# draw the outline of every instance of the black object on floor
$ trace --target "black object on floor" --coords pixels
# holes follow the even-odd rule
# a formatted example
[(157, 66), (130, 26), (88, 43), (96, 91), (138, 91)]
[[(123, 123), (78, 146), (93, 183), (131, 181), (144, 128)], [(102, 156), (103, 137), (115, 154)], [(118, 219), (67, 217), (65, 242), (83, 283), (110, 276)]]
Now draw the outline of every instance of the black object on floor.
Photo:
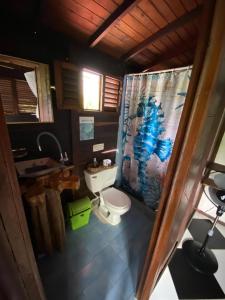
[[(207, 233), (212, 224), (210, 220), (204, 219), (193, 219), (188, 229), (193, 237), (193, 238), (195, 241), (199, 241), (201, 243), (204, 241), (206, 233)], [(211, 249), (225, 249), (225, 239), (222, 234), (221, 234), (217, 228), (215, 228), (213, 237), (209, 241), (207, 246)]]
[(204, 274), (214, 274), (218, 269), (218, 263), (213, 251), (205, 247), (203, 252), (201, 252), (202, 247), (202, 243), (192, 240), (185, 240), (182, 246), (183, 252), (184, 250), (185, 257), (190, 265), (197, 271)]
[(183, 252), (181, 249), (177, 249), (173, 258), (169, 265), (169, 269), (178, 295), (179, 299), (224, 299), (225, 295), (223, 292), (214, 276), (215, 275), (205, 275), (198, 272), (193, 269), (187, 262)]
[(213, 222), (212, 223), (210, 228), (206, 234), (204, 241), (201, 243), (197, 241), (191, 240), (187, 240), (183, 242), (182, 248), (186, 258), (189, 263), (195, 270), (204, 274), (214, 274), (218, 269), (218, 263), (216, 257), (211, 249), (210, 250), (207, 246), (210, 241), (213, 237), (216, 225), (220, 216), (222, 215), (221, 212), (223, 213), (220, 207), (218, 207), (216, 216)]

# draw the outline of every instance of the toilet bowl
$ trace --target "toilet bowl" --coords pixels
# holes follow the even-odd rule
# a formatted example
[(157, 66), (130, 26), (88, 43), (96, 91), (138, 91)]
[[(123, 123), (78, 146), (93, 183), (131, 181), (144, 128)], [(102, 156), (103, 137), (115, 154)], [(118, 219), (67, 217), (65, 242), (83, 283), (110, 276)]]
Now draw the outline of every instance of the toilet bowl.
[(99, 192), (100, 196), (99, 197), (99, 205), (97, 209), (96, 214), (98, 216), (106, 222), (112, 225), (118, 225), (121, 221), (121, 215), (125, 214), (130, 209), (131, 205), (131, 201), (129, 197), (123, 192), (113, 187), (111, 187), (114, 183), (116, 178), (117, 166), (115, 166), (108, 168), (104, 168), (100, 171), (94, 174), (90, 174), (88, 171), (84, 170), (86, 184), (91, 192), (95, 194), (95, 193)]
[(115, 188), (111, 187), (101, 192), (101, 195), (103, 199), (103, 204), (101, 200), (100, 203), (100, 208), (101, 210), (101, 205), (105, 205), (103, 206), (108, 209), (109, 214), (107, 218), (108, 223), (115, 225), (119, 224), (121, 220), (121, 215), (125, 214), (130, 209), (131, 205), (131, 201), (129, 197), (124, 193), (120, 191)]

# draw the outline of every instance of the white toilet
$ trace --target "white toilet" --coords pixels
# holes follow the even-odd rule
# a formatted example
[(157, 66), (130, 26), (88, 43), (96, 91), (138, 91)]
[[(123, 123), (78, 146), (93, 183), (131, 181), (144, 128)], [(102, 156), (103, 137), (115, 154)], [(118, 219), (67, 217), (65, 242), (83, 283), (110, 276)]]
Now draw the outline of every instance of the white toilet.
[(104, 221), (112, 225), (116, 225), (120, 223), (121, 219), (121, 215), (125, 214), (129, 210), (131, 206), (131, 201), (129, 197), (124, 193), (111, 186), (114, 184), (116, 177), (117, 170), (117, 166), (112, 166), (112, 167), (104, 169), (94, 174), (92, 174), (85, 170), (84, 173), (87, 186), (91, 192), (95, 194), (95, 193), (99, 192), (100, 196), (99, 197), (100, 201), (99, 202), (98, 213)]

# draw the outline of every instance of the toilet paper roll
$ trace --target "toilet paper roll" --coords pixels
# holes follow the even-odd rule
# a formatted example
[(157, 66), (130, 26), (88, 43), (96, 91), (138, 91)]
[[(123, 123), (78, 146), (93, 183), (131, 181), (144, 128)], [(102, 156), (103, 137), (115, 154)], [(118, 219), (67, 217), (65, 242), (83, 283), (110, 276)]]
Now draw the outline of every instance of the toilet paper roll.
[(110, 159), (104, 159), (103, 162), (103, 166), (107, 167), (112, 165), (110, 164), (112, 163)]

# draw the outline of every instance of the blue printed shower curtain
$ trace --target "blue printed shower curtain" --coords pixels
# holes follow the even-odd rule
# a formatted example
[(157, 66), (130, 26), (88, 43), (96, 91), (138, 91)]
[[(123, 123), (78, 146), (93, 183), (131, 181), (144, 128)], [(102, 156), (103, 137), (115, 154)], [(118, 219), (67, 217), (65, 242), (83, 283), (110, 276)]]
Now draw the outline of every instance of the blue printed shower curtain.
[(158, 204), (169, 159), (171, 155), (173, 146), (187, 91), (191, 73), (191, 67), (167, 71), (163, 71), (159, 73), (154, 73), (127, 75), (124, 83), (125, 87), (122, 101), (118, 142), (117, 163), (119, 167), (119, 173), (117, 177), (117, 183), (125, 189), (133, 194), (137, 197), (143, 199), (147, 205), (155, 209)]

